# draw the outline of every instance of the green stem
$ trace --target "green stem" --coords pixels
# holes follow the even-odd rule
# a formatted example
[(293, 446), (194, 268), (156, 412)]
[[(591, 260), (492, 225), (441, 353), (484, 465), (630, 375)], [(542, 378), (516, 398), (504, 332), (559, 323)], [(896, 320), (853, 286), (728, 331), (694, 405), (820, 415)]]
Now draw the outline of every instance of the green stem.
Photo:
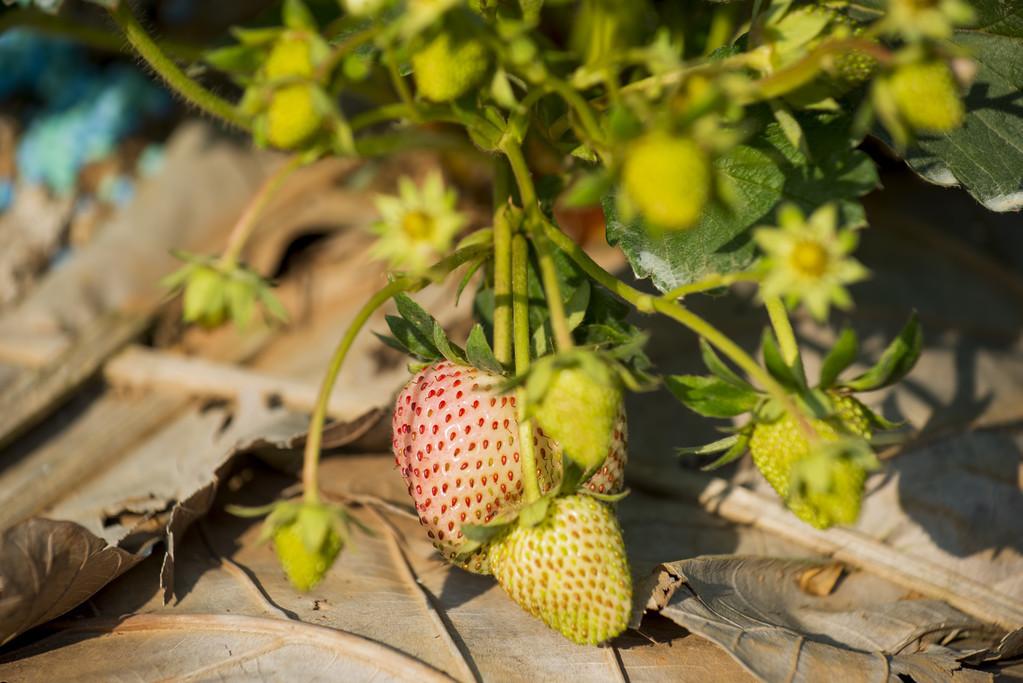
[(705, 339), (731, 360), (790, 412), (797, 416), (802, 413), (786, 390), (746, 352), (711, 324), (677, 302), (644, 293), (620, 281), (591, 259), (581, 247), (549, 221), (545, 221), (541, 224), (546, 236), (563, 251), (591, 278), (644, 313), (658, 312), (675, 320)]
[(369, 126), (386, 121), (404, 118), (412, 118), (415, 113), (410, 111), (407, 104), (403, 102), (398, 102), (374, 108), (352, 117), (350, 124), (353, 132)]
[(243, 249), (257, 224), (257, 219), (290, 175), (305, 164), (306, 160), (302, 155), (295, 155), (270, 176), (261, 187), (233, 228), (224, 251), (220, 259), (220, 264), (227, 269), (233, 268), (237, 263)]
[[(528, 246), (525, 236), (520, 233), (514, 236), (512, 242), (512, 278), (513, 300), (514, 348), (516, 374), (521, 375), (527, 372), (530, 364), (530, 337), (528, 291)], [(525, 419), (526, 400), (525, 389), (521, 386), (517, 391), (521, 469), (524, 486), (524, 499), (527, 504), (534, 502), (540, 497), (536, 460), (533, 439), (533, 421)]]
[(319, 503), (318, 467), (323, 431), (330, 399), (337, 378), (348, 352), (361, 329), (376, 310), (398, 293), (411, 291), (423, 285), (423, 281), (418, 279), (402, 278), (393, 281), (373, 295), (361, 308), (349, 326), (332, 356), (325, 375), (322, 381), (310, 425), (304, 451), (303, 476), (304, 500), (308, 503)]
[(318, 464), (322, 441), (322, 435), (330, 399), (335, 384), (348, 352), (360, 331), (374, 312), (391, 298), (401, 292), (414, 292), (443, 277), (465, 263), (481, 255), (486, 247), (466, 247), (455, 252), (436, 264), (422, 277), (407, 277), (396, 279), (374, 294), (361, 308), (344, 334), (333, 354), (320, 387), (304, 450), (303, 477), (304, 498), (306, 502), (315, 503), (319, 501)]
[(664, 300), (675, 301), (689, 295), (729, 286), (738, 282), (756, 282), (761, 278), (758, 274), (751, 272), (741, 272), (726, 274), (711, 274), (701, 280), (680, 286), (663, 295)]
[(500, 147), (507, 158), (518, 186), (523, 207), (528, 214), (538, 209), (537, 196), (529, 169), (519, 144), (507, 136), (502, 141)]
[[(568, 325), (556, 270), (549, 244), (542, 234), (537, 232), (533, 240), (537, 248), (539, 265), (557, 350), (562, 351), (571, 349), (573, 345), (572, 337)], [(536, 192), (529, 169), (519, 145), (507, 137), (500, 145), (508, 160), (517, 183), (523, 205), (527, 214), (527, 220), (532, 224), (546, 221), (539, 209)]]
[(360, 47), (373, 39), (379, 31), (379, 27), (371, 26), (348, 36), (336, 46), (327, 58), (317, 67), (316, 80), (324, 81), (345, 58)]
[(555, 342), (556, 349), (561, 352), (571, 349), (574, 345), (565, 310), (558, 277), (550, 242), (541, 232), (534, 235), (533, 243), (537, 250), (540, 273), (544, 288), (546, 301), (550, 316), (550, 320)]
[(494, 263), (494, 286), (495, 304), (493, 323), (493, 346), (496, 358), (504, 366), (512, 361), (512, 324), (513, 319), (512, 302), (512, 236), (513, 228), (507, 202), (509, 192), (502, 185), (507, 186), (507, 180), (501, 180), (508, 175), (507, 167), (502, 163), (498, 163), (495, 176)]
[(238, 111), (234, 105), (209, 91), (186, 75), (162, 50), (159, 46), (148, 34), (131, 11), (129, 2), (123, 1), (109, 12), (123, 32), (129, 43), (159, 76), (172, 88), (187, 101), (199, 109), (230, 124), (242, 129), (249, 130), (250, 124)]
[(400, 99), (407, 109), (411, 119), (418, 122), (419, 116), (418, 109), (406, 82), (404, 78), (400, 73), (398, 64), (392, 53), (389, 50), (385, 57), (385, 60), (392, 83)]
[(765, 297), (764, 302), (773, 328), (779, 344), (783, 359), (788, 366), (794, 367), (798, 359), (799, 353), (796, 337), (784, 305), (779, 297)]

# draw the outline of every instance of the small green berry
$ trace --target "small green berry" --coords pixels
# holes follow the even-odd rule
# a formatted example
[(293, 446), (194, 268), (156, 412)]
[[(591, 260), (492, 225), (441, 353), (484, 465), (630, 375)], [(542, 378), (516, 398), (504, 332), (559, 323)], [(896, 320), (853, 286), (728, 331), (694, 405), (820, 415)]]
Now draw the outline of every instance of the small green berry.
[(273, 92), (267, 112), (267, 134), (269, 142), (274, 146), (283, 149), (293, 149), (299, 147), (310, 139), (321, 127), (323, 117), (317, 106), (315, 86), (308, 84), (295, 84), (283, 87)]
[(288, 579), (297, 590), (307, 592), (320, 582), (342, 549), (344, 543), (334, 528), (328, 530), (321, 547), (312, 552), (308, 549), (303, 538), (300, 524), (293, 523), (275, 530), (273, 537), (275, 551)]
[(965, 112), (955, 79), (948, 65), (941, 61), (936, 60), (900, 66), (891, 76), (889, 83), (893, 98), (900, 115), (913, 130), (919, 132), (943, 133), (956, 129), (963, 123)]
[(622, 181), (625, 192), (637, 208), (654, 227), (669, 230), (682, 230), (692, 227), (697, 223), (710, 196), (712, 175), (711, 165), (706, 153), (692, 140), (656, 132), (645, 135), (633, 144), (627, 153), (622, 173)]
[(447, 102), (458, 98), (480, 83), (489, 68), (490, 56), (486, 47), (479, 39), (472, 37), (454, 37), (455, 27), (451, 27), (435, 37), (421, 50), (413, 55), (411, 59), (416, 86), (420, 95), (433, 102)]

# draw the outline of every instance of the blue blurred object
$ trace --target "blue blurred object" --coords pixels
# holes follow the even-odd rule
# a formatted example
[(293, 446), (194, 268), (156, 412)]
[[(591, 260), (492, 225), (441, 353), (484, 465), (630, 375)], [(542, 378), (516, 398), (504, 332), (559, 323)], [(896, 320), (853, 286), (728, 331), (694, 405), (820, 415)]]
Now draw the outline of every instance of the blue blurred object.
[(26, 182), (44, 184), (59, 195), (72, 191), (82, 166), (110, 155), (122, 139), (136, 130), (146, 118), (164, 116), (171, 110), (172, 100), (168, 94), (136, 70), (124, 64), (115, 64), (102, 69), (96, 68), (78, 48), (65, 42), (14, 30), (0, 36), (0, 97), (27, 91), (42, 102), (40, 109), (33, 114), (18, 145), (17, 156), (19, 173)]
[(135, 184), (132, 178), (123, 174), (111, 174), (103, 177), (99, 184), (96, 195), (100, 200), (116, 206), (122, 206), (128, 203), (134, 195), (135, 189)]
[(121, 140), (138, 129), (145, 119), (165, 116), (172, 110), (172, 100), (169, 94), (135, 69), (125, 64), (113, 64), (102, 69), (97, 67), (80, 48), (62, 40), (41, 36), (20, 29), (0, 34), (0, 101), (15, 94), (29, 94), (40, 102), (38, 109), (32, 111), (17, 150), (18, 172), (23, 181), (45, 185), (58, 194), (65, 194), (73, 190), (82, 166), (112, 154)]
[(4, 212), (13, 203), (14, 195), (14, 184), (8, 179), (0, 179), (0, 213)]

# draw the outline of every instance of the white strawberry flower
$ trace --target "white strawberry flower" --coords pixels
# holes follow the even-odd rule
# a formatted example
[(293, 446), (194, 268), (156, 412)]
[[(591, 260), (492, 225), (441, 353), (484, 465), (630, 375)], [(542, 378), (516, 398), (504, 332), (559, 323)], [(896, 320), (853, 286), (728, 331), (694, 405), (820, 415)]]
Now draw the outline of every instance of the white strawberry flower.
[(408, 176), (399, 180), (398, 196), (381, 195), (376, 198), (376, 205), (382, 219), (371, 228), (380, 237), (372, 251), (375, 258), (388, 261), (392, 268), (412, 273), (422, 273), (435, 261), (448, 253), (454, 238), (466, 223), (466, 217), (456, 209), (457, 195), (454, 190), (446, 188), (439, 172), (433, 171), (419, 188)]
[(764, 253), (760, 266), (763, 276), (760, 292), (763, 298), (780, 297), (791, 307), (802, 302), (814, 317), (820, 320), (826, 319), (831, 304), (846, 310), (853, 304), (845, 286), (866, 278), (869, 273), (861, 263), (850, 256), (858, 241), (857, 233), (851, 229), (839, 230), (837, 209), (834, 204), (827, 204), (819, 208), (807, 219), (795, 204), (782, 206), (778, 213), (779, 227), (764, 227), (756, 229), (753, 234), (754, 239)]

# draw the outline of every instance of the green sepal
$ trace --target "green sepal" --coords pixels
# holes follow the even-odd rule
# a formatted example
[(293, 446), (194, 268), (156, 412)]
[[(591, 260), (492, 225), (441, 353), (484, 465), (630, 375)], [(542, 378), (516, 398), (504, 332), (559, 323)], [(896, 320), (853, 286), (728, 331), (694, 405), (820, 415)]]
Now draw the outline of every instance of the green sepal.
[(698, 446), (684, 447), (680, 447), (676, 448), (676, 453), (681, 456), (696, 455), (708, 455), (728, 450), (735, 444), (738, 439), (738, 434), (731, 434), (731, 435), (710, 443)]
[(431, 338), (424, 335), (409, 321), (401, 317), (387, 315), (384, 320), (392, 333), (392, 337), (377, 335), (384, 343), (417, 359), (429, 362), (439, 360), (442, 356), (439, 350), (434, 346)]
[(765, 365), (769, 373), (782, 385), (790, 389), (801, 391), (807, 388), (807, 384), (801, 360), (798, 356), (795, 365), (790, 367), (784, 360), (773, 332), (769, 329), (765, 329), (762, 339), (762, 352)]
[(876, 364), (864, 373), (849, 381), (842, 382), (839, 386), (858, 392), (876, 390), (895, 384), (910, 372), (919, 358), (922, 348), (922, 332), (915, 311), (905, 326), (885, 350)]
[(301, 30), (318, 31), (318, 27), (314, 16), (302, 0), (284, 0), (282, 11), (282, 20), (284, 25), (288, 28), (296, 30)]
[(278, 39), (284, 30), (280, 27), (256, 28), (249, 28), (233, 27), (228, 30), (239, 42), (245, 45), (255, 47), (268, 47)]
[(729, 418), (754, 410), (761, 397), (751, 389), (740, 387), (714, 376), (674, 375), (665, 378), (665, 384), (675, 397), (689, 409), (706, 417)]
[(712, 374), (724, 381), (739, 387), (754, 390), (752, 386), (726, 365), (713, 348), (705, 339), (700, 338), (700, 346), (701, 356), (706, 367)]
[(208, 51), (203, 56), (203, 61), (219, 71), (234, 75), (251, 76), (259, 70), (266, 58), (265, 49), (245, 44), (236, 44)]
[(701, 467), (701, 471), (712, 471), (722, 467), (742, 457), (748, 449), (749, 442), (751, 437), (752, 430), (744, 430), (736, 435), (736, 441), (720, 456), (710, 463)]
[(528, 528), (533, 527), (539, 524), (546, 518), (552, 497), (544, 496), (521, 509), (518, 515), (518, 525)]
[(617, 493), (610, 494), (604, 493), (600, 493), (584, 488), (579, 491), (580, 495), (585, 495), (609, 504), (618, 503), (632, 493), (631, 490), (627, 489)]
[(498, 374), (504, 374), (504, 369), (496, 357), (488, 341), (481, 325), (477, 323), (472, 329), (467, 339), (465, 351), (469, 364), (479, 369)]
[(465, 353), (461, 348), (454, 344), (449, 340), (445, 331), (440, 324), (435, 321), (432, 331), (432, 338), (434, 345), (440, 352), (444, 358), (454, 363), (463, 365), (467, 364)]
[(823, 360), (818, 385), (820, 389), (827, 389), (833, 386), (841, 374), (855, 361), (859, 348), (858, 338), (854, 330), (846, 326), (841, 332), (835, 344)]

